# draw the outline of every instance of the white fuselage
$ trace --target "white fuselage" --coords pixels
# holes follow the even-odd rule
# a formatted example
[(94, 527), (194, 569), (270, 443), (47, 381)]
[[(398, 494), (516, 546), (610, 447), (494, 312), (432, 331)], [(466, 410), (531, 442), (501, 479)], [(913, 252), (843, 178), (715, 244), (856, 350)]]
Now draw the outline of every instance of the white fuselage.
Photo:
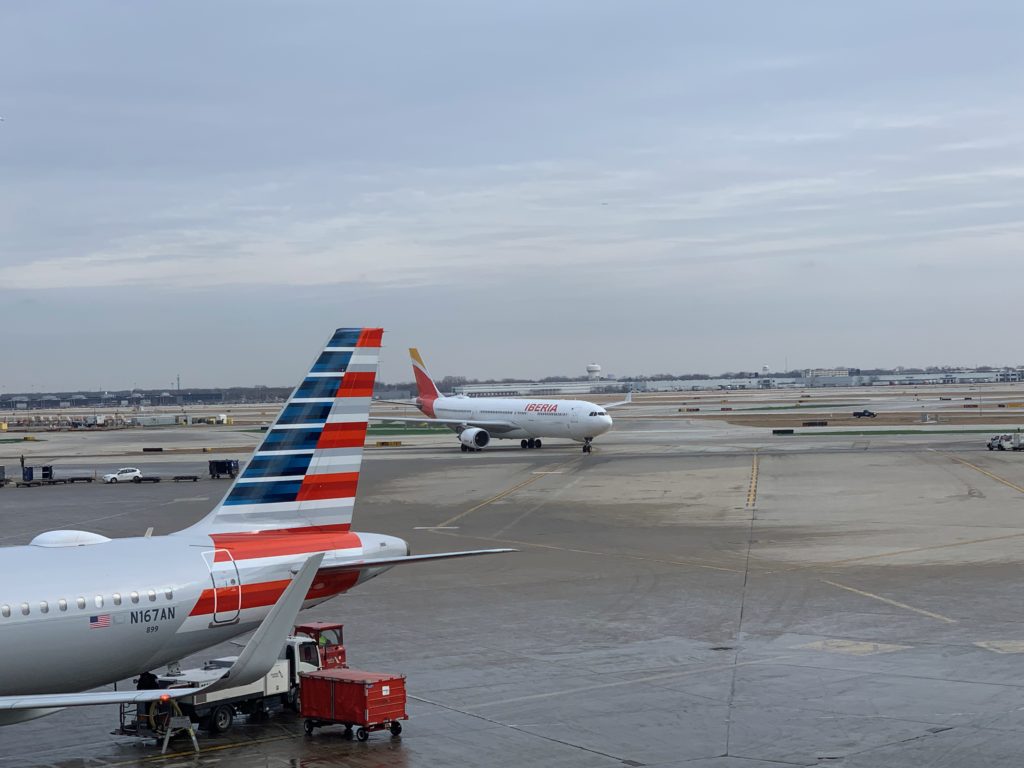
[[(78, 691), (132, 676), (179, 659), (255, 628), (266, 616), (308, 554), (303, 550), (328, 549), (321, 568), (336, 567), (352, 561), (406, 555), (409, 549), (403, 540), (379, 534), (339, 534), (335, 544), (316, 539), (306, 546), (278, 547), (275, 541), (229, 552), (206, 536), (185, 532), (160, 537), (119, 539), (82, 546), (57, 547), (23, 546), (3, 548), (0, 570), (0, 659), (6, 660), (0, 672), (0, 695)], [(318, 575), (306, 597), (305, 608), (320, 602), (388, 569), (383, 568)]]
[(592, 439), (609, 431), (613, 423), (611, 418), (602, 407), (591, 402), (575, 400), (547, 400), (500, 398), (472, 398), (464, 396), (438, 398), (432, 402), (432, 413), (421, 405), (428, 415), (447, 420), (465, 420), (467, 424), (495, 422), (507, 422), (511, 427), (503, 430), (485, 427), (492, 437), (505, 439), (564, 438), (580, 441)]

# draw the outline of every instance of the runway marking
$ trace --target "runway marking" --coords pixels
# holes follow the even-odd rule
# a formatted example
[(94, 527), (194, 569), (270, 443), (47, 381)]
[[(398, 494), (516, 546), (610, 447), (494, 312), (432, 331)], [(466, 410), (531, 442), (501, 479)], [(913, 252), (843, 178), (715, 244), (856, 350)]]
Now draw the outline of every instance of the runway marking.
[[(441, 528), (446, 527), (474, 512), (502, 499), (527, 486), (542, 478), (542, 474), (535, 473), (519, 483), (511, 487), (444, 521), (437, 526)], [(557, 468), (567, 466), (580, 460), (577, 457), (553, 466)]]
[(753, 508), (756, 504), (758, 476), (759, 470), (759, 458), (756, 447), (753, 455), (750, 482), (749, 485), (746, 506), (748, 509)]
[(821, 581), (832, 586), (900, 608), (906, 610), (947, 623), (954, 624), (958, 621), (943, 615), (918, 608), (872, 593), (861, 590), (835, 582), (823, 579)]
[(815, 650), (840, 653), (857, 656), (863, 656), (894, 652), (911, 648), (912, 646), (834, 639), (824, 639), (793, 647), (794, 649)]
[(546, 475), (559, 474), (563, 474), (563, 470), (551, 470), (547, 471), (535, 471), (531, 474), (538, 475)]
[(460, 526), (418, 526), (413, 528), (413, 530), (458, 530)]
[(1024, 537), (1024, 533), (1016, 533), (949, 543), (902, 549), (889, 552), (830, 561), (792, 567), (783, 570), (791, 571), (802, 570), (842, 565), (859, 562), (927, 551), (958, 547)]
[(560, 486), (551, 494), (544, 497), (536, 504), (532, 506), (514, 519), (492, 534), (495, 538), (505, 535), (511, 529), (536, 512), (544, 507), (549, 503), (558, 499), (567, 491), (578, 483), (581, 477), (577, 476), (569, 482)]
[(955, 455), (946, 453), (945, 455), (959, 463), (975, 470), (986, 476), (1019, 492), (1024, 494), (1024, 487), (1016, 484), (1008, 480), (988, 471), (981, 467), (965, 460)]

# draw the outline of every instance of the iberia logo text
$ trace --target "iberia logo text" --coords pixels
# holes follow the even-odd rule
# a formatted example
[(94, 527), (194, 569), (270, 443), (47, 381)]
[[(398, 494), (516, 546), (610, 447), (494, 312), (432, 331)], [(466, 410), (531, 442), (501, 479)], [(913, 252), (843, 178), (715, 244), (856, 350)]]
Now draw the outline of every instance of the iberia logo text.
[(530, 412), (545, 412), (549, 413), (553, 412), (557, 412), (558, 405), (553, 403), (531, 403), (526, 405), (525, 411)]

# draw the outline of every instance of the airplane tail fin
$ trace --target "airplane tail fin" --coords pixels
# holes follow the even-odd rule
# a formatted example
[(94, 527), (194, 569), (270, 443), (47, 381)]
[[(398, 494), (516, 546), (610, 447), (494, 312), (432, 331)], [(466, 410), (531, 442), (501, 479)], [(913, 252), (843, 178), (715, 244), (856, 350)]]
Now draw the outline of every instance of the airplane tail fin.
[(237, 533), (242, 534), (271, 530), (315, 529), (328, 533), (349, 531), (383, 332), (381, 328), (345, 328), (337, 329), (281, 411), (248, 464), (218, 505), (187, 531), (214, 534)]
[(417, 405), (427, 416), (434, 417), (433, 404), (441, 395), (428, 372), (418, 349), (410, 347), (409, 351), (418, 392)]

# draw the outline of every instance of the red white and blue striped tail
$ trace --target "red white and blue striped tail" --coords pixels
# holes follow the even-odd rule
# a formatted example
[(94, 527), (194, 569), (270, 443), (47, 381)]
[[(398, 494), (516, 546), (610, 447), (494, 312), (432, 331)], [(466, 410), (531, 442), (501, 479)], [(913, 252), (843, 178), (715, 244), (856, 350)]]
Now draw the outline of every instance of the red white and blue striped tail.
[(383, 332), (381, 328), (343, 328), (336, 330), (299, 386), (295, 389), (248, 464), (215, 510), (188, 531), (210, 533), (247, 533), (270, 530), (318, 530), (335, 533), (349, 531)]

